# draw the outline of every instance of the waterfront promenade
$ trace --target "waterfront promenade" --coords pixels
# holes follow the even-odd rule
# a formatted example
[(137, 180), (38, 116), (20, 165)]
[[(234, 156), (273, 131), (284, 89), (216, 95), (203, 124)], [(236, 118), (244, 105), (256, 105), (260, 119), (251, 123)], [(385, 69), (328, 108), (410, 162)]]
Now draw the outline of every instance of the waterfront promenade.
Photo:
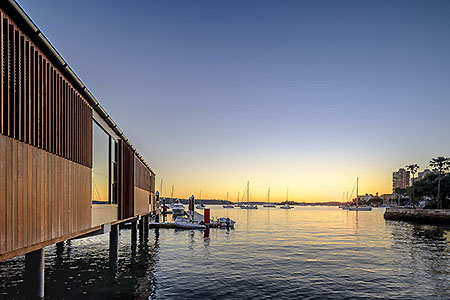
[(389, 220), (408, 221), (426, 223), (437, 224), (445, 224), (450, 225), (450, 209), (420, 209), (398, 208), (387, 208), (384, 214), (384, 219)]

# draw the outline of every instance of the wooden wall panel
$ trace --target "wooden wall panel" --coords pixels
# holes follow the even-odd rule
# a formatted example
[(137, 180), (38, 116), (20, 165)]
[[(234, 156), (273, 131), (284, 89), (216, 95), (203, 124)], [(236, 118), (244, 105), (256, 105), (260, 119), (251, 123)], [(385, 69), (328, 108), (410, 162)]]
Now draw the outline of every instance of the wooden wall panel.
[[(0, 42), (1, 70), (0, 133), (21, 141), (85, 166), (92, 167), (92, 143), (91, 134), (92, 110), (87, 102), (50, 61), (0, 8), (1, 37)], [(66, 125), (70, 132), (64, 132)]]
[(25, 247), (91, 228), (91, 169), (80, 164), (75, 163), (4, 135), (0, 135), (0, 255)]
[(129, 146), (121, 141), (119, 143), (121, 160), (120, 158), (121, 167), (120, 165), (121, 175), (120, 177), (121, 181), (121, 189), (120, 187), (121, 195), (119, 203), (121, 219), (125, 219), (134, 216), (134, 154)]
[(150, 172), (140, 160), (136, 157), (134, 162), (135, 166), (135, 185), (138, 187), (147, 191), (150, 191), (151, 183), (151, 174)]
[(146, 214), (150, 212), (150, 202), (149, 204), (150, 197), (150, 193), (147, 191), (136, 186), (134, 189), (134, 213), (135, 215), (139, 215)]
[[(6, 143), (4, 139), (0, 138), (0, 236), (5, 237), (7, 233), (6, 231), (7, 213), (7, 205), (6, 207), (7, 196), (6, 183), (7, 185), (6, 176)], [(6, 252), (6, 238), (0, 238), (0, 253)]]

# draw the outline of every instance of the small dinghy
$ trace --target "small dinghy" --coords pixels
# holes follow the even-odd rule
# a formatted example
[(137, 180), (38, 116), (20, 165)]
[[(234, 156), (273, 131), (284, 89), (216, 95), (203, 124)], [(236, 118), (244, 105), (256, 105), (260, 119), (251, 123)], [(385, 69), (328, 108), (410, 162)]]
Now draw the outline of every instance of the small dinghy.
[(175, 220), (174, 224), (176, 228), (185, 229), (206, 229), (206, 226), (202, 224), (200, 224), (196, 222), (190, 221), (189, 219), (181, 217), (177, 217)]
[(222, 217), (223, 218), (219, 218), (216, 220), (219, 226), (219, 227), (224, 228), (234, 228), (235, 223), (236, 222), (228, 218)]

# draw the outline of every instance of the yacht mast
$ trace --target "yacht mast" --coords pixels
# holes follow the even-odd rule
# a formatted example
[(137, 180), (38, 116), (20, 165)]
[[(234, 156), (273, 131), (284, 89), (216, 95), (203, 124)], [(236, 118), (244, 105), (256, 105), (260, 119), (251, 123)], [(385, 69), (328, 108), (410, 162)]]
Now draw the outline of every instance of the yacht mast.
[(172, 185), (171, 198), (171, 200), (173, 200), (174, 186), (175, 185)]
[(356, 206), (358, 206), (358, 191), (359, 183), (359, 179), (357, 176), (357, 180), (356, 195)]
[(270, 189), (269, 187), (268, 194), (267, 198), (268, 198), (267, 202), (270, 202)]
[(247, 204), (249, 201), (249, 180), (247, 183)]

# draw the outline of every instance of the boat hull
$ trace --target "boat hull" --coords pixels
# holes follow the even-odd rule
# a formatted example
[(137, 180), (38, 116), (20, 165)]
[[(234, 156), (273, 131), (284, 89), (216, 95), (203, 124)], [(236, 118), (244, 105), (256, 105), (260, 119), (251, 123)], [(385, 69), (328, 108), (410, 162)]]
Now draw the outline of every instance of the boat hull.
[(206, 229), (206, 227), (205, 225), (195, 224), (183, 223), (179, 223), (175, 222), (175, 227), (181, 229)]
[(351, 211), (371, 211), (372, 209), (372, 207), (349, 207), (348, 210)]
[(248, 206), (250, 207), (246, 206), (242, 206), (239, 208), (244, 209), (258, 209), (258, 207), (256, 206)]

